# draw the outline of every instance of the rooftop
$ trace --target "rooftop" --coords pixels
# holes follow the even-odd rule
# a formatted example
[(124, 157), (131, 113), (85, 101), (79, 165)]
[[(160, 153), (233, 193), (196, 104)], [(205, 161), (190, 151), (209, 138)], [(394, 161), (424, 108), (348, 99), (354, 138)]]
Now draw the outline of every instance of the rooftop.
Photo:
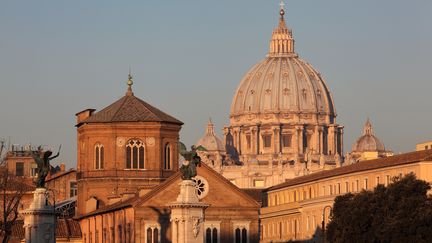
[(266, 191), (276, 190), (291, 186), (297, 185), (331, 177), (352, 173), (360, 172), (368, 170), (378, 169), (393, 166), (414, 163), (416, 162), (432, 160), (432, 150), (425, 150), (421, 151), (418, 151), (382, 158), (371, 160), (361, 161), (355, 164), (344, 166), (330, 170), (323, 171), (300, 177), (295, 178), (269, 188)]

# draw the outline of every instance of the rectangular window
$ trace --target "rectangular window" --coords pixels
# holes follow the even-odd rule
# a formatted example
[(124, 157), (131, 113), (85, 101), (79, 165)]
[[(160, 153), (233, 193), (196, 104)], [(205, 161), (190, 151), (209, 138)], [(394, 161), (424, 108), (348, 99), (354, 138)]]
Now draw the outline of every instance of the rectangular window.
[(251, 147), (251, 136), (250, 135), (246, 135), (247, 147), (249, 150)]
[(70, 197), (73, 197), (77, 195), (77, 182), (75, 181), (71, 181), (70, 184)]
[(257, 188), (261, 188), (264, 187), (264, 180), (260, 179), (257, 179), (253, 180), (253, 186)]
[(308, 148), (312, 148), (312, 135), (311, 134), (307, 134), (306, 138), (307, 140), (306, 148), (307, 147)]
[(340, 194), (341, 192), (341, 186), (339, 182), (337, 185), (337, 193)]
[(290, 134), (283, 134), (282, 137), (282, 146), (285, 147), (291, 147), (292, 135)]
[(378, 177), (376, 177), (376, 185), (377, 187), (380, 183), (380, 178)]
[(263, 135), (263, 141), (264, 147), (267, 147), (265, 148), (271, 147), (271, 135)]
[(349, 187), (349, 182), (346, 182), (345, 185), (345, 192), (348, 193), (350, 192)]
[(386, 186), (390, 184), (390, 176), (388, 175), (386, 175)]
[(368, 190), (368, 179), (364, 179), (364, 189), (367, 190)]
[(359, 189), (359, 180), (356, 180), (356, 190), (358, 193)]
[(31, 177), (36, 177), (37, 175), (37, 164), (35, 163), (31, 163), (31, 169), (30, 173)]
[(24, 176), (24, 162), (16, 162), (16, 171), (15, 175), (18, 176)]

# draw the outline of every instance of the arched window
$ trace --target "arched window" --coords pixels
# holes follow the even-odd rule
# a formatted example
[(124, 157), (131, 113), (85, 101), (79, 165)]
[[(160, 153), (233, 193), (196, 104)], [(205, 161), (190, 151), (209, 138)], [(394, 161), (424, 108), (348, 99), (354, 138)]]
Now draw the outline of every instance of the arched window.
[(210, 227), (206, 229), (205, 234), (205, 242), (208, 243), (218, 243), (218, 232), (217, 228), (212, 228)]
[(143, 142), (137, 139), (132, 139), (127, 143), (126, 148), (126, 169), (144, 169), (144, 161), (145, 155), (144, 150), (144, 146)]
[[(249, 237), (248, 233), (249, 229), (249, 222), (237, 223), (234, 222), (234, 242), (237, 243), (248, 243), (249, 241)], [(273, 224), (273, 236), (274, 234), (275, 227)]]
[(169, 143), (168, 142), (165, 146), (164, 151), (164, 167), (162, 167), (166, 170), (170, 170), (171, 168), (171, 147)]
[(104, 167), (104, 146), (101, 144), (96, 144), (95, 147), (95, 169), (103, 169)]
[(146, 238), (145, 236), (146, 241), (144, 242), (149, 243), (159, 243), (161, 242), (160, 225), (155, 223), (150, 223), (150, 224), (146, 226), (146, 232), (145, 230)]

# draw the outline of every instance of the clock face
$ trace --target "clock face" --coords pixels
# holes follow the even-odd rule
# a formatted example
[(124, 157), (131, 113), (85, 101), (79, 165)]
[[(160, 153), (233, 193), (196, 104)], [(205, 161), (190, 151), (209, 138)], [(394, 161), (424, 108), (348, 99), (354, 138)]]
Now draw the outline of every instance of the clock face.
[(125, 138), (121, 137), (119, 137), (117, 138), (117, 142), (116, 142), (118, 147), (121, 147), (125, 145)]
[(146, 138), (146, 144), (149, 146), (154, 146), (155, 144), (155, 138), (153, 137), (150, 137)]

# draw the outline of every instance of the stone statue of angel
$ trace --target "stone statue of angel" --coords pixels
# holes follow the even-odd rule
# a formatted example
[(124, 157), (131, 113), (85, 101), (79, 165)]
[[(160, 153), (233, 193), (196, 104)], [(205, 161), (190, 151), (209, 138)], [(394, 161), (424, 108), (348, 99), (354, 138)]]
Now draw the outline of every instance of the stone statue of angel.
[(34, 159), (37, 165), (37, 177), (35, 181), (36, 183), (36, 187), (39, 188), (45, 188), (45, 181), (47, 176), (48, 176), (50, 169), (50, 161), (58, 157), (60, 153), (61, 146), (60, 144), (58, 152), (56, 155), (52, 156), (52, 151), (49, 150), (44, 152), (41, 146), (38, 147), (38, 151), (36, 152), (32, 152), (31, 155)]
[(197, 151), (208, 151), (202, 146), (197, 146), (199, 147), (191, 146), (191, 151), (187, 151), (186, 146), (181, 142), (179, 142), (179, 152), (183, 157), (185, 160), (182, 165), (181, 164), (180, 170), (182, 173), (182, 179), (185, 180), (190, 180), (197, 175), (196, 166), (200, 166), (201, 160), (200, 155), (199, 157)]

